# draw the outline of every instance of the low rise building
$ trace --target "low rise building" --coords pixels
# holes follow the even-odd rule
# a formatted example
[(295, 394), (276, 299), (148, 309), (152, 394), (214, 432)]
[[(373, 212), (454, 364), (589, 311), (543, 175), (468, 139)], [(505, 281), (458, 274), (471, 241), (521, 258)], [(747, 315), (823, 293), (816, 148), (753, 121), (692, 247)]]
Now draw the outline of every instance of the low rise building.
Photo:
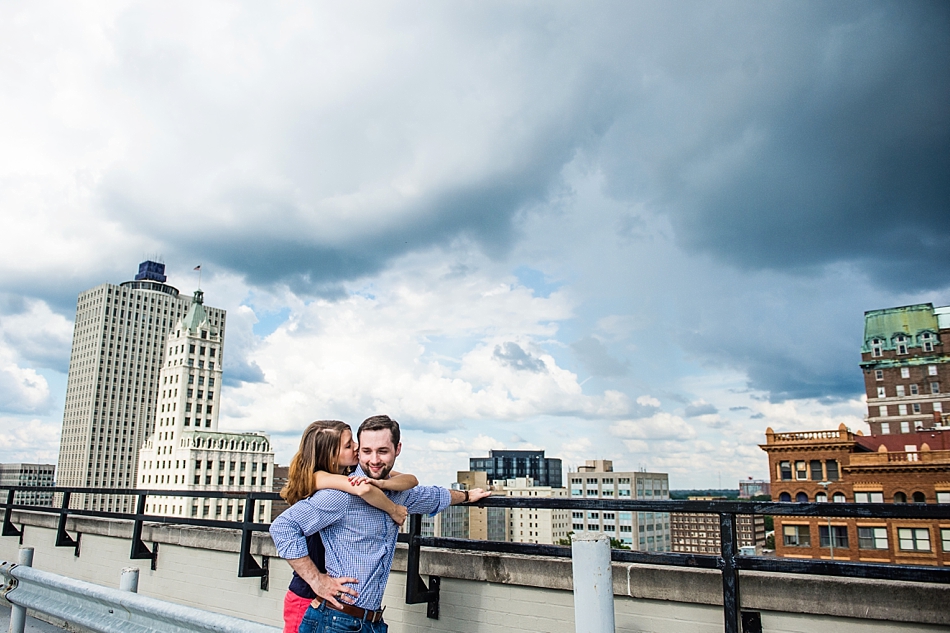
[[(32, 486), (50, 487), (54, 486), (55, 472), (56, 468), (54, 464), (5, 463), (0, 465), (0, 486), (4, 487), (23, 486)], [(14, 494), (13, 502), (18, 505), (45, 506), (51, 505), (53, 496), (52, 492), (38, 491), (19, 491)], [(2, 498), (6, 502), (6, 495)]]
[[(568, 474), (571, 499), (610, 499), (669, 500), (668, 474), (643, 472), (614, 472), (611, 460), (588, 460), (585, 465)], [(571, 531), (576, 533), (583, 532), (602, 532), (635, 550), (664, 552), (672, 550), (670, 513), (610, 511), (575, 511), (571, 513)]]
[(749, 476), (748, 480), (739, 481), (739, 499), (749, 499), (758, 496), (771, 496), (770, 482), (765, 480), (756, 480)]
[[(766, 431), (766, 443), (759, 446), (768, 453), (773, 499), (782, 502), (893, 503), (950, 503), (950, 430), (932, 429), (896, 434), (866, 436), (852, 432), (843, 424), (836, 430), (777, 433), (770, 428)], [(950, 565), (950, 522), (937, 520), (866, 519), (775, 516), (776, 555), (791, 558), (812, 558), (922, 565)]]
[[(721, 550), (721, 539), (720, 522), (718, 514), (698, 513), (671, 513), (672, 551), (686, 553), (703, 553), (718, 554)], [(753, 547), (759, 554), (766, 541), (765, 518), (760, 515), (737, 515), (736, 522), (737, 543), (739, 547)], [(690, 496), (688, 500), (725, 500), (725, 497), (712, 497)]]

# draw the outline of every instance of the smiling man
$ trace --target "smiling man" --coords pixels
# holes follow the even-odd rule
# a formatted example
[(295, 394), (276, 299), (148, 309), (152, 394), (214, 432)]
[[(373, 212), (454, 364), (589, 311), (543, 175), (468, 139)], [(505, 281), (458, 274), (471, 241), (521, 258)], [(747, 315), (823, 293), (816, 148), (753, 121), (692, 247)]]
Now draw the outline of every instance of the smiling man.
[[(270, 529), (277, 551), (312, 588), (318, 596), (307, 610), (299, 629), (300, 633), (320, 633), (326, 630), (360, 630), (372, 633), (384, 633), (388, 629), (382, 618), (381, 603), (391, 569), (399, 528), (386, 513), (367, 504), (358, 496), (331, 489), (324, 489), (297, 503), (275, 519)], [(365, 419), (358, 431), (360, 465), (353, 475), (381, 479), (388, 477), (401, 450), (399, 424), (387, 416), (381, 415)], [(449, 506), (479, 500), (491, 494), (483, 490), (460, 491), (431, 486), (418, 486), (406, 491), (384, 491), (394, 503), (406, 506), (410, 513), (436, 514)], [(326, 574), (320, 573), (309, 556), (306, 537), (319, 531), (326, 549)]]

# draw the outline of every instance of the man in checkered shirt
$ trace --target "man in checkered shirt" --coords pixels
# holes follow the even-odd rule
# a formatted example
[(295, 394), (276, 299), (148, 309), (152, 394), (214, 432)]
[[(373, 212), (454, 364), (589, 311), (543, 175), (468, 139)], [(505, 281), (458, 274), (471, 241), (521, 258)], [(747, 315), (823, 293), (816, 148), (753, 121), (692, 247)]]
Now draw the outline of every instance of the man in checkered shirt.
[[(382, 620), (381, 604), (396, 548), (398, 527), (386, 513), (365, 503), (359, 496), (326, 488), (297, 503), (275, 519), (270, 529), (277, 551), (312, 588), (318, 596), (307, 610), (299, 629), (300, 633), (319, 633), (325, 630), (361, 630), (370, 633), (384, 633), (388, 628)], [(388, 477), (401, 450), (399, 424), (387, 416), (374, 416), (364, 421), (357, 432), (360, 463), (354, 475), (380, 479)], [(460, 491), (430, 486), (418, 486), (406, 491), (384, 491), (394, 503), (406, 506), (410, 513), (436, 514), (449, 506), (479, 500), (491, 494), (483, 490)], [(306, 537), (319, 531), (326, 549), (326, 574), (321, 574), (308, 554)]]

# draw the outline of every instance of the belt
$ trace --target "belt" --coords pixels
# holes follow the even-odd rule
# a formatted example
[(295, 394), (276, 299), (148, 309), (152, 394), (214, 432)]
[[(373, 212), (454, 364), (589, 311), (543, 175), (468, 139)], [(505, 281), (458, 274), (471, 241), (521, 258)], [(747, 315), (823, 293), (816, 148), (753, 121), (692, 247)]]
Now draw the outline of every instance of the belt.
[(341, 612), (361, 620), (364, 620), (374, 624), (382, 621), (385, 608), (375, 611), (361, 608), (354, 605), (350, 605), (338, 600), (342, 606), (336, 607), (327, 602), (326, 599), (321, 598), (322, 602), (327, 608)]

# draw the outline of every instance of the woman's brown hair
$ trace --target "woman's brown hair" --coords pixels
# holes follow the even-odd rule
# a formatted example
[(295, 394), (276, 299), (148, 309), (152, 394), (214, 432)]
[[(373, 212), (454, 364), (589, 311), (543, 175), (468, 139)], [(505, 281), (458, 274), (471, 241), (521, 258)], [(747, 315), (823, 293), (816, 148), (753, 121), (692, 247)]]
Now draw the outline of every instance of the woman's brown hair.
[(290, 464), (287, 483), (280, 492), (280, 496), (291, 505), (312, 495), (316, 490), (315, 472), (321, 471), (333, 474), (340, 474), (341, 470), (338, 461), (342, 432), (351, 429), (345, 422), (330, 420), (321, 420), (310, 423), (303, 433), (299, 447)]

